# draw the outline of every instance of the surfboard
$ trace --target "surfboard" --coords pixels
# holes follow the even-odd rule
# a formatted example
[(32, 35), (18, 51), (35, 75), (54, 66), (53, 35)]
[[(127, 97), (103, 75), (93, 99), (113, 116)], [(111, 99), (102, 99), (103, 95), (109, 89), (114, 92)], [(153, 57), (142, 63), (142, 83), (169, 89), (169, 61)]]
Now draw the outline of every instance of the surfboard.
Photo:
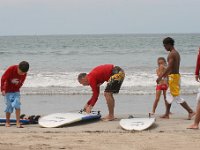
[(55, 113), (41, 117), (38, 121), (38, 122), (41, 127), (50, 128), (55, 128), (65, 126), (76, 122), (87, 121), (91, 120), (100, 119), (101, 117), (101, 116), (100, 112), (93, 112), (89, 114), (88, 114), (84, 112), (80, 112), (76, 113)]
[(154, 118), (131, 118), (127, 119), (121, 119), (119, 123), (122, 128), (126, 130), (131, 130), (129, 131), (133, 130), (140, 131), (147, 129), (153, 125), (155, 123), (156, 119)]
[[(31, 122), (27, 119), (20, 119), (20, 122), (23, 124), (29, 124)], [(4, 118), (0, 118), (0, 123), (5, 123), (6, 121), (6, 119)], [(16, 123), (16, 119), (10, 119), (11, 124), (12, 123)]]

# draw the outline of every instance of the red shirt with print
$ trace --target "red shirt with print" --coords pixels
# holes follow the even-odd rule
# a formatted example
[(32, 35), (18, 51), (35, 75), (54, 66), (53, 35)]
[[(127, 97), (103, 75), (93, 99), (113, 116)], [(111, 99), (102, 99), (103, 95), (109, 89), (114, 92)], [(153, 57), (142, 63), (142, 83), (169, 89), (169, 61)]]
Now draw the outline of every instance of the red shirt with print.
[(115, 65), (109, 64), (104, 64), (106, 65), (101, 65), (94, 68), (87, 76), (88, 81), (91, 88), (92, 88), (93, 94), (91, 98), (90, 99), (87, 104), (93, 106), (94, 106), (98, 98), (100, 89), (100, 85), (104, 83), (106, 81), (108, 81), (112, 74), (112, 70), (114, 66)]
[(18, 72), (18, 65), (12, 65), (14, 66), (10, 66), (5, 72), (2, 76), (1, 81), (1, 91), (5, 91), (5, 93), (12, 92), (19, 92), (19, 90), (23, 84), (26, 77), (26, 74), (22, 75), (19, 75)]

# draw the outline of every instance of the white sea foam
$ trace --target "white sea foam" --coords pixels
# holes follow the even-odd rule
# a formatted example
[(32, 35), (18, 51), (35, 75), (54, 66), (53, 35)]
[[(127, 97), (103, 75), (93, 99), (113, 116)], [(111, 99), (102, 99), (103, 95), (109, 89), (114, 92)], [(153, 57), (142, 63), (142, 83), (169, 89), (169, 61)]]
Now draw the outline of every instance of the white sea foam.
[[(36, 73), (30, 72), (23, 86), (23, 92), (26, 94), (91, 94), (92, 92), (90, 87), (85, 87), (80, 85), (77, 80), (77, 76), (80, 72), (56, 72), (58, 73), (50, 72), (42, 72)], [(156, 79), (157, 78), (156, 74), (152, 74), (151, 72), (139, 72), (135, 73), (130, 72), (126, 73), (126, 77), (120, 91), (121, 94), (153, 94), (155, 93)], [(182, 77), (181, 84), (183, 93), (191, 94), (196, 92), (197, 89), (199, 84), (194, 79), (194, 75), (191, 73), (182, 73)], [(102, 93), (106, 85), (106, 81), (101, 87), (101, 91)]]

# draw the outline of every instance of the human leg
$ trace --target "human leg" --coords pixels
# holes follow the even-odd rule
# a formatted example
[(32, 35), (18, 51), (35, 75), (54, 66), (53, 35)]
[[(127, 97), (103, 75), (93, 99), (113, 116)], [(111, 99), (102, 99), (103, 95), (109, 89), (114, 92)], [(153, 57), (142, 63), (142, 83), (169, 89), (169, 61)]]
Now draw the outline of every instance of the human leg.
[(189, 106), (186, 102), (181, 103), (180, 104), (188, 113), (188, 120), (192, 120), (191, 119), (195, 114), (195, 113)]
[(169, 119), (170, 110), (171, 106), (172, 105), (166, 102), (166, 110), (165, 114), (160, 117), (161, 118), (165, 119)]
[(20, 122), (20, 109), (16, 109), (16, 125), (18, 128), (22, 128), (22, 126)]
[(123, 82), (124, 78), (125, 78), (125, 74), (123, 70), (119, 67), (117, 67), (117, 66), (113, 68), (112, 73), (113, 73), (108, 82), (104, 92), (104, 96), (105, 96), (108, 108), (109, 114), (103, 119), (109, 121), (114, 120), (114, 111), (115, 101), (113, 95), (113, 93), (119, 93), (119, 91)]
[(196, 112), (196, 117), (195, 115), (194, 123), (187, 128), (190, 129), (199, 129), (200, 115), (200, 100), (197, 105)]
[(188, 120), (192, 120), (191, 119), (195, 114), (195, 113), (190, 107), (184, 99), (179, 96), (176, 96), (175, 98), (176, 102), (182, 106), (188, 113)]
[(114, 120), (114, 111), (115, 101), (113, 95), (113, 93), (109, 92), (104, 92), (104, 94), (107, 104), (109, 113), (104, 119), (104, 120), (109, 121)]
[(160, 118), (169, 119), (170, 110), (172, 102), (173, 102), (174, 98), (172, 95), (167, 95), (165, 100), (166, 102), (165, 101), (166, 111), (164, 115), (160, 116)]
[(195, 123), (199, 125), (200, 119), (200, 101), (197, 106), (195, 119)]
[(20, 100), (20, 96), (19, 92), (16, 92), (14, 96), (14, 99), (12, 103), (12, 107), (15, 108), (16, 112), (16, 125), (19, 129), (20, 128), (22, 127), (20, 123), (20, 114), (21, 110), (20, 107), (21, 105)]
[(169, 74), (171, 75), (168, 75), (169, 80), (168, 81), (170, 93), (171, 94), (167, 96), (165, 92), (164, 98), (165, 100), (166, 110), (165, 114), (161, 116), (161, 118), (168, 119), (169, 119), (169, 117), (171, 105), (174, 100), (174, 94), (179, 94), (179, 87), (180, 89), (179, 85), (179, 81), (180, 77), (179, 75)]
[[(168, 98), (166, 96), (167, 90), (163, 90), (163, 94), (165, 105), (165, 106), (167, 110), (167, 106), (168, 104), (166, 99)], [(169, 113), (170, 114), (172, 114), (171, 110)]]
[(13, 113), (13, 108), (11, 104), (11, 103), (13, 100), (13, 93), (6, 93), (5, 98), (6, 110), (5, 108), (6, 117), (6, 121), (5, 125), (6, 127), (10, 127), (10, 118), (12, 111)]
[(166, 90), (163, 90), (163, 95), (166, 108), (167, 108), (167, 104), (166, 95)]
[(6, 121), (5, 125), (6, 127), (10, 127), (10, 119), (11, 113), (7, 112), (6, 113)]
[(158, 103), (160, 99), (161, 94), (161, 90), (156, 90), (156, 96), (153, 106), (152, 110), (152, 114), (154, 114), (157, 107)]

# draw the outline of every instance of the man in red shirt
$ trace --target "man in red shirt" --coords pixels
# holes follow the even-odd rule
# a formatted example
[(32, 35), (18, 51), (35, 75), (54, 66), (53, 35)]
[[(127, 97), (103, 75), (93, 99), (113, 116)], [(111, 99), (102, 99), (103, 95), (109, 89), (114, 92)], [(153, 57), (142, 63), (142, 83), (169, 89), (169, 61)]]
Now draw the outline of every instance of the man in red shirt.
[(104, 83), (106, 81), (108, 82), (104, 92), (104, 95), (106, 99), (108, 107), (109, 112), (108, 116), (105, 117), (104, 120), (109, 121), (114, 120), (114, 107), (115, 103), (113, 95), (113, 93), (119, 93), (120, 88), (123, 82), (125, 75), (124, 71), (120, 67), (112, 65), (113, 64), (104, 64), (106, 65), (101, 65), (96, 67), (88, 74), (84, 73), (80, 73), (78, 77), (78, 79), (79, 83), (85, 86), (89, 86), (92, 88), (93, 94), (89, 101), (87, 103), (84, 107), (85, 111), (88, 113), (90, 113), (98, 98), (100, 89), (100, 85)]
[(20, 90), (19, 90), (23, 84), (25, 80), (27, 73), (29, 69), (29, 63), (25, 61), (23, 61), (18, 64), (20, 65), (14, 65), (9, 67), (2, 76), (1, 81), (1, 91), (3, 96), (5, 96), (6, 106), (5, 113), (6, 111), (6, 127), (10, 127), (10, 116), (13, 111), (14, 107), (16, 111), (16, 124), (18, 128), (22, 128), (21, 124), (20, 123), (20, 104), (21, 106), (20, 99)]
[[(194, 121), (194, 123), (187, 128), (190, 129), (197, 129), (199, 128), (200, 118), (200, 87), (198, 90), (197, 96), (197, 100), (196, 115)], [(197, 82), (200, 82), (200, 78), (199, 74), (200, 68), (200, 46), (199, 48), (199, 52), (197, 58), (196, 67), (195, 74), (195, 78)]]

